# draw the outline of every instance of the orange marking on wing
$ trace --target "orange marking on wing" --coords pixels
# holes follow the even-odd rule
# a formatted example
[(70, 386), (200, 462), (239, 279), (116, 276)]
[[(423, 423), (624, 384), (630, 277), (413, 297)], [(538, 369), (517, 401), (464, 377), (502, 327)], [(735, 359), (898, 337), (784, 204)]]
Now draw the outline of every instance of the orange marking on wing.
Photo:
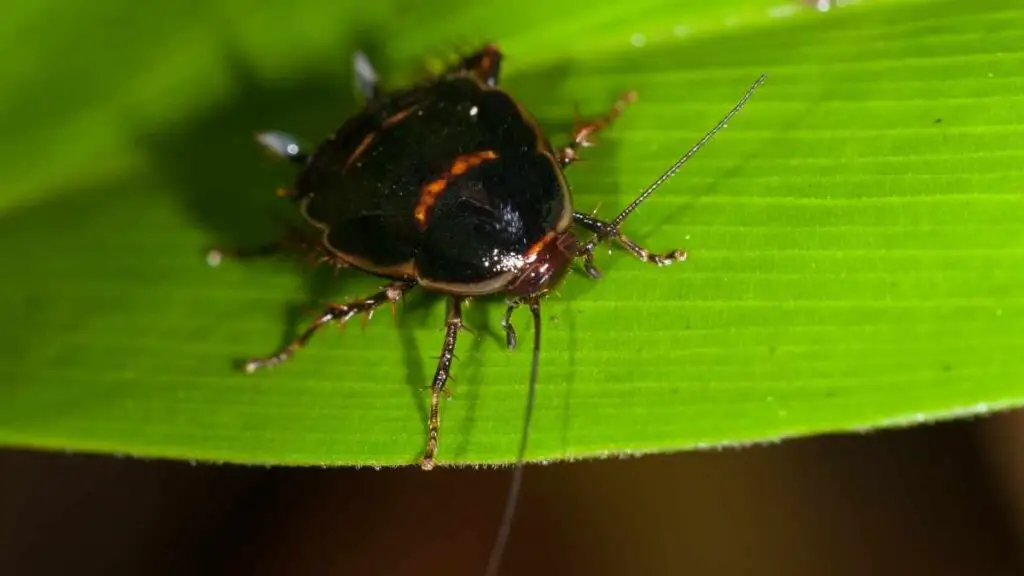
[(376, 132), (371, 132), (365, 136), (356, 149), (346, 162), (344, 169), (348, 168), (356, 158), (362, 154), (376, 136)]
[(543, 236), (543, 237), (528, 248), (525, 255), (525, 259), (528, 263), (534, 260), (541, 250), (556, 237), (556, 233), (554, 231), (550, 231)]
[(421, 188), (420, 199), (414, 211), (415, 218), (421, 229), (425, 227), (429, 211), (435, 203), (440, 195), (455, 177), (465, 173), (471, 168), (498, 157), (497, 153), (491, 150), (485, 150), (456, 157), (451, 166), (438, 178), (428, 183)]
[(400, 111), (387, 118), (382, 122), (381, 127), (386, 129), (401, 121), (415, 111), (420, 108), (421, 104), (416, 104)]

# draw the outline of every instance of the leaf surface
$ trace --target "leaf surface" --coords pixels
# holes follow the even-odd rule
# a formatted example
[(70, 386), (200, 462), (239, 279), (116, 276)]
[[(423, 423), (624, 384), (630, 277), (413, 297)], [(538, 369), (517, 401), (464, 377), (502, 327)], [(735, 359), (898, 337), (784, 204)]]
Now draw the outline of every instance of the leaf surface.
[[(641, 97), (568, 174), (578, 208), (610, 217), (717, 121), (762, 71), (769, 81), (730, 126), (628, 221), (627, 233), (653, 250), (686, 247), (689, 261), (659, 270), (617, 250), (597, 257), (606, 278), (594, 283), (577, 273), (544, 304), (544, 345), (528, 458), (554, 459), (681, 449), (912, 423), (1024, 404), (1024, 226), (1024, 6), (1009, 0), (968, 3), (891, 1), (839, 3), (826, 13), (786, 2), (590, 2), (586, 10), (554, 15), (538, 0), (487, 6), (480, 3), (342, 2), (213, 2), (200, 9), (165, 0), (142, 4), (113, 0), (96, 7), (51, 0), (16, 5), (0, 27), (8, 55), (0, 64), (0, 119), (9, 146), (0, 159), (0, 244), (5, 278), (0, 287), (0, 442), (7, 445), (255, 463), (389, 465), (415, 462), (425, 441), (426, 392), (443, 336), (443, 299), (425, 295), (409, 297), (393, 321), (385, 308), (366, 325), (326, 331), (285, 366), (250, 376), (232, 370), (236, 358), (271, 352), (326, 302), (365, 295), (377, 285), (374, 279), (306, 267), (287, 259), (206, 266), (203, 251), (215, 244), (250, 244), (274, 239), (284, 204), (272, 191), (294, 177), (290, 167), (270, 163), (251, 141), (252, 131), (274, 127), (316, 142), (357, 109), (347, 60), (355, 46), (366, 48), (394, 86), (413, 78), (422, 57), (490, 38), (506, 53), (503, 84), (540, 118), (555, 143), (565, 140), (576, 104), (585, 115), (601, 113), (624, 91), (636, 88)], [(503, 306), (479, 301), (466, 314), (474, 333), (461, 336), (451, 398), (442, 406), (441, 463), (509, 462), (519, 443), (530, 350), (505, 351), (499, 324)], [(529, 313), (515, 317), (522, 343), (530, 341)]]

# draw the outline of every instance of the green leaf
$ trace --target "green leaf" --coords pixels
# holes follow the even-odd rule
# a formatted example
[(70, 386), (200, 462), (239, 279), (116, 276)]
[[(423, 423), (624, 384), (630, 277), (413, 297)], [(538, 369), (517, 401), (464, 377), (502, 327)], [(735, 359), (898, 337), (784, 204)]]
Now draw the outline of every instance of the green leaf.
[[(4, 278), (0, 286), (0, 442), (6, 445), (246, 462), (392, 465), (416, 461), (425, 442), (426, 392), (443, 334), (443, 299), (423, 294), (408, 299), (394, 321), (382, 311), (363, 329), (327, 330), (285, 366), (251, 376), (233, 370), (234, 359), (271, 352), (324, 302), (365, 295), (377, 282), (354, 273), (307, 268), (287, 259), (205, 265), (203, 254), (212, 244), (250, 244), (273, 239), (289, 206), (272, 192), (294, 176), (291, 168), (269, 162), (249, 138), (254, 130), (277, 127), (316, 142), (356, 109), (348, 64), (352, 49), (364, 46), (393, 85), (413, 78), (423, 57), (493, 38), (505, 51), (504, 82), (562, 142), (577, 103), (584, 114), (602, 113), (627, 88), (641, 97), (568, 174), (579, 209), (611, 216), (720, 118), (761, 71), (769, 81), (722, 133), (627, 222), (628, 234), (653, 249), (688, 248), (689, 261), (660, 270), (616, 250), (597, 259), (606, 277), (595, 283), (576, 273), (544, 306), (544, 346), (528, 458), (545, 459), (670, 450), (910, 423), (1024, 404), (1024, 299), (1024, 51), (1024, 9), (1019, 2), (838, 2), (827, 12), (784, 0), (589, 2), (586, 8), (553, 12), (538, 0), (489, 6), (478, 2), (211, 1), (201, 8), (169, 0), (142, 3), (114, 0), (98, 5), (51, 0), (8, 6), (0, 31), (8, 56), (0, 65), (0, 120), (7, 146), (0, 160), (0, 233)], [(529, 347), (505, 351), (499, 327), (502, 305), (479, 301), (466, 314), (474, 333), (460, 338), (452, 398), (442, 405), (441, 463), (500, 462), (515, 458), (529, 373)], [(529, 313), (515, 317), (522, 342), (530, 341)]]

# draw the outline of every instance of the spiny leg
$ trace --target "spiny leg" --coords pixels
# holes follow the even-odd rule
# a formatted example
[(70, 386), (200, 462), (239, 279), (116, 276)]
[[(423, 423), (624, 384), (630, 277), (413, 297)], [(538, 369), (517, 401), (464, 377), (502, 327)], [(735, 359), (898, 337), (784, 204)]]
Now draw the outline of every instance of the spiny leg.
[(501, 325), (506, 335), (507, 348), (511, 350), (515, 348), (517, 344), (517, 336), (514, 328), (511, 322), (511, 316), (520, 305), (522, 305), (522, 300), (518, 299), (512, 299), (507, 302), (507, 308), (502, 320)]
[(431, 387), (431, 402), (428, 421), (428, 436), (426, 448), (421, 464), (422, 469), (427, 470), (433, 469), (435, 465), (434, 459), (436, 454), (439, 438), (439, 422), (440, 400), (449, 376), (458, 334), (462, 327), (462, 320), (461, 311), (462, 299), (454, 296), (450, 301), (447, 314), (446, 327), (446, 332), (436, 370)]
[(336, 321), (343, 324), (357, 314), (365, 312), (371, 312), (384, 303), (396, 303), (407, 291), (416, 286), (414, 281), (398, 281), (390, 284), (380, 291), (362, 300), (357, 300), (342, 304), (334, 304), (329, 306), (296, 338), (275, 354), (264, 357), (249, 359), (243, 365), (244, 372), (251, 373), (257, 370), (279, 364), (291, 358), (299, 348), (303, 347), (318, 330), (329, 322)]
[[(642, 261), (662, 266), (686, 259), (687, 253), (681, 249), (675, 249), (662, 254), (655, 254), (635, 242), (623, 234), (618, 229), (610, 230), (611, 224), (580, 212), (573, 212), (573, 222), (595, 233), (610, 238), (614, 238), (627, 250)], [(593, 262), (593, 250), (582, 252), (584, 260), (584, 267), (588, 275), (595, 278), (601, 277)]]
[(207, 252), (206, 259), (208, 265), (212, 267), (218, 267), (224, 258), (237, 259), (252, 259), (273, 256), (286, 250), (286, 244), (284, 240), (279, 240), (259, 245), (243, 247), (220, 247), (211, 249)]
[(309, 155), (303, 151), (296, 137), (287, 133), (278, 131), (264, 131), (255, 134), (255, 138), (259, 144), (275, 157), (287, 160), (298, 165), (306, 165)]
[(499, 82), (500, 71), (500, 67), (503, 56), (496, 45), (490, 44), (462, 59), (453, 69), (470, 72), (474, 73), (480, 80), (490, 86), (497, 86)]
[(238, 260), (269, 257), (286, 251), (303, 249), (310, 252), (316, 261), (331, 261), (336, 267), (347, 267), (348, 264), (328, 253), (322, 245), (313, 241), (297, 227), (286, 223), (285, 226), (287, 230), (280, 239), (259, 245), (240, 247), (219, 246), (208, 251), (206, 257), (209, 266), (216, 267), (226, 258)]
[(578, 159), (578, 148), (594, 146), (594, 142), (591, 138), (614, 122), (628, 105), (634, 102), (639, 97), (635, 91), (630, 91), (624, 95), (616, 102), (611, 110), (603, 116), (590, 120), (582, 120), (577, 116), (572, 141), (558, 152), (558, 158), (564, 168)]

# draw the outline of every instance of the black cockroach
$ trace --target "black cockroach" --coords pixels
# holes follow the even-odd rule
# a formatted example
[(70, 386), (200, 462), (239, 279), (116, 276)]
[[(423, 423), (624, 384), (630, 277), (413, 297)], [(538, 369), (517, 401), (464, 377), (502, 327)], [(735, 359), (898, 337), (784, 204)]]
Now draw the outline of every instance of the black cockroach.
[[(498, 84), (502, 55), (495, 45), (488, 45), (423, 83), (395, 92), (381, 91), (375, 69), (361, 52), (355, 56), (355, 79), (366, 100), (365, 106), (309, 154), (302, 150), (295, 138), (280, 132), (263, 132), (256, 138), (272, 152), (302, 167), (293, 187), (281, 191), (319, 233), (310, 248), (337, 267), (353, 267), (389, 281), (381, 290), (363, 299), (328, 306), (295, 340), (273, 355), (248, 360), (243, 366), (247, 373), (288, 360), (320, 328), (398, 301), (416, 286), (448, 297), (446, 331), (432, 384), (426, 447), (420, 466), (432, 470), (438, 446), (440, 398), (448, 381), (458, 335), (463, 328), (462, 305), (470, 297), (506, 295), (507, 307), (502, 323), (509, 349), (516, 346), (516, 334), (510, 321), (513, 312), (523, 304), (530, 309), (534, 328), (533, 354), (522, 442), (505, 513), (488, 571), (496, 571), (507, 537), (521, 481), (522, 463), (538, 371), (541, 330), (540, 301), (563, 280), (571, 265), (578, 260), (589, 277), (601, 277), (594, 263), (594, 249), (604, 240), (615, 240), (641, 261), (661, 266), (685, 259), (686, 252), (676, 249), (663, 254), (652, 253), (624, 235), (619, 229), (630, 214), (675, 173), (738, 112), (765, 78), (761, 75), (723, 119), (609, 222), (575, 210), (564, 170), (578, 158), (578, 149), (592, 145), (592, 137), (613, 122), (636, 95), (628, 92), (604, 117), (578, 122), (568, 144), (555, 149), (531, 114)], [(287, 242), (233, 254), (267, 254)], [(584, 243), (577, 235), (577, 227), (593, 233)], [(213, 251), (209, 260), (216, 262), (223, 252)]]

